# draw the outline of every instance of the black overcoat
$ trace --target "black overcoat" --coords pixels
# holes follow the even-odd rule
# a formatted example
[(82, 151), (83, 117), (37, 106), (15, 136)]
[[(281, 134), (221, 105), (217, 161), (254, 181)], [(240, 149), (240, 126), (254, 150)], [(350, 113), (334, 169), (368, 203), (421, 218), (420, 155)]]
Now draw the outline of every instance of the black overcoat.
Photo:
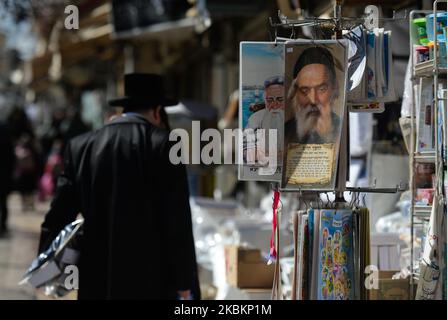
[(99, 130), (74, 138), (67, 146), (64, 158), (65, 171), (58, 180), (57, 190), (43, 224), (39, 250), (43, 250), (65, 225), (73, 221), (80, 212), (85, 219), (79, 271), (79, 299), (175, 299), (177, 290), (192, 289), (196, 298), (200, 298), (186, 172), (184, 165), (174, 165), (169, 160), (170, 141), (168, 132), (152, 125), (141, 116), (133, 114), (116, 119)]

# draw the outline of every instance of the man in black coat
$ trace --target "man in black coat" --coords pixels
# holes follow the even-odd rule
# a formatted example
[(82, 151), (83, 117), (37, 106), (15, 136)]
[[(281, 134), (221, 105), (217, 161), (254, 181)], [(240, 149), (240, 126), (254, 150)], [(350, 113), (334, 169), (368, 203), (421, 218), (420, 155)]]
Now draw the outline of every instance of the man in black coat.
[(7, 197), (10, 192), (12, 188), (12, 181), (14, 166), (15, 155), (14, 154), (14, 148), (12, 138), (10, 131), (8, 127), (5, 123), (0, 122), (0, 237), (6, 233), (7, 229), (8, 208), (7, 205)]
[(131, 74), (125, 76), (125, 98), (114, 100), (109, 104), (124, 106), (124, 115), (115, 119), (99, 130), (73, 138), (66, 148), (64, 173), (59, 177), (57, 188), (51, 207), (42, 226), (40, 251), (46, 248), (65, 225), (72, 222), (80, 212), (85, 219), (79, 268), (79, 299), (175, 299), (180, 296), (186, 298), (192, 293), (196, 299), (200, 299), (186, 172), (183, 165), (173, 165), (169, 159), (169, 151), (173, 143), (169, 141), (168, 131), (157, 127), (162, 123), (160, 115), (162, 106), (168, 106), (176, 103), (165, 98), (161, 76), (148, 74)]

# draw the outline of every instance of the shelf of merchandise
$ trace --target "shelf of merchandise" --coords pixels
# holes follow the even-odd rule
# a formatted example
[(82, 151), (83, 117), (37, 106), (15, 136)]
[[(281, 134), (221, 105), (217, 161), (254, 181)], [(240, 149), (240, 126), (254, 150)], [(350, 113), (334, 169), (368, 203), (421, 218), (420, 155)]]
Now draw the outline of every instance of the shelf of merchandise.
[(413, 154), (415, 162), (434, 163), (435, 163), (436, 159), (436, 155), (435, 152), (414, 152)]
[(414, 209), (414, 213), (413, 211), (414, 216), (421, 217), (421, 218), (430, 217), (431, 212), (432, 208), (432, 206), (415, 206)]
[[(430, 152), (416, 152), (416, 125), (415, 121), (416, 117), (416, 104), (412, 102), (411, 109), (411, 139), (410, 146), (411, 150), (410, 155), (410, 179), (411, 201), (410, 211), (411, 225), (411, 246), (410, 250), (411, 258), (411, 263), (410, 265), (412, 277), (410, 277), (410, 293), (415, 292), (414, 287), (416, 285), (417, 277), (414, 266), (418, 263), (415, 258), (415, 251), (416, 229), (425, 223), (430, 216), (431, 210), (431, 206), (418, 206), (416, 203), (416, 193), (414, 167), (416, 163), (424, 162), (435, 163), (435, 168), (438, 159), (436, 151)], [(431, 10), (414, 10), (410, 12), (409, 26), (410, 34), (410, 53), (411, 75), (412, 87), (419, 83), (419, 77), (434, 77), (437, 72), (444, 72), (444, 70), (439, 70), (436, 66), (436, 59), (431, 60), (416, 64), (414, 64), (413, 53), (412, 32), (414, 32), (412, 25), (412, 21), (416, 15), (427, 15), (434, 12)], [(417, 100), (413, 89), (412, 91), (413, 101)], [(435, 150), (438, 149), (436, 144)], [(434, 111), (435, 115), (438, 112)], [(413, 295), (411, 298), (414, 299)]]
[[(414, 67), (414, 76), (415, 78), (424, 77), (429, 77), (433, 76), (435, 71), (434, 65), (434, 61), (433, 59), (420, 63), (416, 64)], [(447, 75), (447, 68), (443, 67), (438, 67), (437, 71), (438, 75)]]
[[(415, 271), (414, 265), (418, 263), (414, 257), (415, 249), (415, 241), (416, 229), (428, 222), (431, 214), (432, 206), (418, 206), (415, 201), (415, 195), (416, 193), (414, 167), (417, 162), (426, 162), (435, 164), (435, 177), (439, 177), (438, 172), (443, 169), (437, 135), (435, 141), (435, 147), (433, 152), (415, 152), (416, 140), (416, 126), (415, 122), (416, 116), (415, 103), (412, 103), (411, 110), (411, 140), (410, 165), (411, 205), (410, 209), (411, 217), (411, 269), (412, 275), (410, 285), (410, 292), (415, 292), (414, 287), (417, 283), (418, 275)], [(410, 36), (410, 61), (412, 73), (411, 81), (413, 86), (417, 84), (420, 77), (432, 77), (434, 85), (433, 92), (433, 103), (434, 125), (435, 131), (437, 134), (438, 116), (438, 102), (441, 100), (438, 96), (438, 79), (447, 75), (447, 68), (439, 67), (438, 56), (438, 49), (434, 45), (433, 59), (414, 65), (413, 54), (412, 31), (413, 33), (412, 22), (416, 15), (423, 15), (434, 14), (434, 26), (436, 22), (437, 7), (439, 2), (447, 2), (447, 0), (436, 0), (433, 4), (433, 10), (414, 10), (410, 12), (409, 24)], [(435, 188), (435, 193), (440, 195), (439, 184), (436, 180), (434, 183)], [(434, 28), (433, 35), (437, 42), (436, 28)], [(413, 101), (416, 101), (414, 91), (412, 89)]]

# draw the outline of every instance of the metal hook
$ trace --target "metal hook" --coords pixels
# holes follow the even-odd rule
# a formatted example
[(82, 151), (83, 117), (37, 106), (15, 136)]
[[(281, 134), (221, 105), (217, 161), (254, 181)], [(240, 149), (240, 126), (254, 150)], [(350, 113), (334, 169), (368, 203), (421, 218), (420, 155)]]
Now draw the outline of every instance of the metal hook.
[(407, 187), (406, 184), (401, 181), (403, 180), (400, 180), (398, 187), (397, 193), (398, 192), (402, 192), (406, 191)]
[(333, 21), (332, 33), (334, 33), (334, 35), (337, 31), (337, 25), (338, 21), (337, 23), (337, 18), (334, 18)]
[(288, 20), (286, 16), (282, 14), (280, 10), (278, 10), (278, 18), (282, 23), (287, 24), (288, 22)]
[(279, 199), (279, 204), (281, 205), (278, 205), (277, 212), (279, 210), (280, 212), (283, 208), (283, 204), (281, 199)]
[(353, 201), (353, 196), (352, 191), (349, 191), (350, 201), (349, 200), (349, 205), (352, 209), (353, 205), (353, 204), (352, 201), (353, 203), (352, 199)]
[(349, 200), (349, 206), (352, 207), (352, 191), (349, 191), (349, 198), (351, 198), (351, 200)]
[(314, 41), (317, 36), (316, 25), (317, 27), (316, 21), (316, 17), (314, 17), (313, 30), (314, 35), (313, 35), (312, 39), (312, 43), (315, 45)]
[(353, 195), (351, 201), (351, 206), (352, 208), (356, 207), (357, 195), (358, 194), (355, 190), (353, 193)]
[(366, 207), (366, 193), (364, 193), (362, 199), (363, 203), (363, 207), (367, 208)]
[(277, 28), (275, 25), (275, 47), (277, 44), (277, 37), (278, 39), (277, 34)]

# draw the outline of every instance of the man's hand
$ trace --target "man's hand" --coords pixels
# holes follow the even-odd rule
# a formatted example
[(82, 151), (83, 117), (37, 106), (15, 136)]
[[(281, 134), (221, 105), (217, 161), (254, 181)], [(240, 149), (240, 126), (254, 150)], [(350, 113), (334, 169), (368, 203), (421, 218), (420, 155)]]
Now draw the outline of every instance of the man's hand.
[(259, 165), (265, 167), (268, 165), (269, 161), (269, 159), (266, 153), (265, 149), (261, 148), (257, 148), (257, 156), (256, 154), (257, 160)]
[(178, 299), (181, 300), (192, 300), (191, 290), (180, 290), (176, 293), (178, 293)]

